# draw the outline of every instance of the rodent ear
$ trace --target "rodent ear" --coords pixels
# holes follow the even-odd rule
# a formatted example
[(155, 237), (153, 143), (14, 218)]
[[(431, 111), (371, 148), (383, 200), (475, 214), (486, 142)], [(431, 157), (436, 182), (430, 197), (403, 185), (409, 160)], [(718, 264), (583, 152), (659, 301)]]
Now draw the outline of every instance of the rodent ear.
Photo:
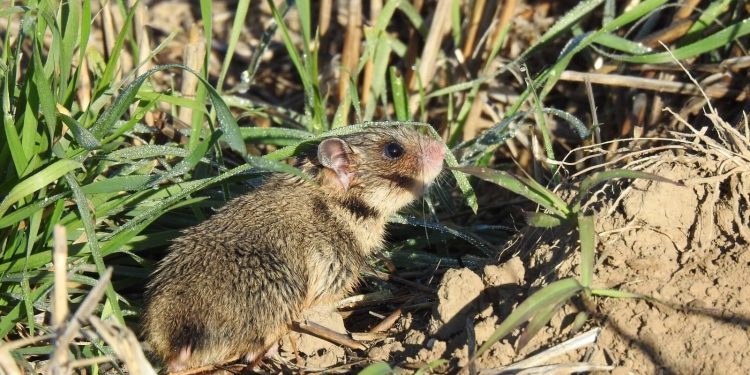
[(350, 170), (351, 161), (349, 156), (353, 150), (340, 138), (329, 138), (324, 140), (319, 144), (317, 156), (321, 164), (332, 171), (336, 173), (335, 183), (340, 187), (347, 190), (351, 181), (352, 174)]

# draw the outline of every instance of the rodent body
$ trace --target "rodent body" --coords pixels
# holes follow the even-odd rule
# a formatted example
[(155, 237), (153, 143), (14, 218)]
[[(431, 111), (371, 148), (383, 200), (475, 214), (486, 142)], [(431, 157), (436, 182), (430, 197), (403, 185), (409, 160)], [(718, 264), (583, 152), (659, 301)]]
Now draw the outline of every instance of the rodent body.
[(307, 307), (333, 303), (352, 291), (369, 255), (382, 246), (387, 218), (421, 195), (442, 169), (444, 146), (408, 127), (373, 126), (361, 133), (323, 140), (315, 149), (300, 156), (297, 165), (312, 181), (291, 175), (277, 174), (270, 177), (256, 190), (233, 200), (208, 220), (188, 230), (173, 243), (167, 256), (163, 259), (148, 286), (143, 329), (154, 353), (173, 371), (216, 363), (239, 357), (253, 361), (275, 344)]

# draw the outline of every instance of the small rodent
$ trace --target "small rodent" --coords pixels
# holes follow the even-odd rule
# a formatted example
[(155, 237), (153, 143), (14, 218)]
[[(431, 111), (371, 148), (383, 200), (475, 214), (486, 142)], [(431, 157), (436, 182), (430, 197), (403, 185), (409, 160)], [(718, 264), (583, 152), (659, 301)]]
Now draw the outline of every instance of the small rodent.
[(422, 195), (442, 169), (445, 146), (409, 126), (373, 125), (358, 133), (325, 139), (299, 156), (296, 165), (310, 180), (289, 174), (272, 174), (255, 190), (232, 200), (208, 220), (186, 231), (171, 245), (169, 253), (160, 263), (147, 287), (143, 332), (155, 355), (163, 361), (170, 372), (217, 363), (240, 357), (249, 362), (255, 362), (287, 332), (292, 321), (299, 318), (303, 310), (311, 306), (334, 303), (353, 290), (368, 257), (383, 245), (386, 220), (393, 214)]

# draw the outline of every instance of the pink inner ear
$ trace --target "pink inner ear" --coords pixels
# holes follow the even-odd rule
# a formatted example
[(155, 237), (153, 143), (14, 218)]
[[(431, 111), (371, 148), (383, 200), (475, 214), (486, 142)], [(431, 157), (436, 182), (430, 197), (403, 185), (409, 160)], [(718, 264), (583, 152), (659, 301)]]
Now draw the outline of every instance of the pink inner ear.
[(349, 146), (342, 140), (338, 138), (330, 138), (321, 142), (318, 148), (318, 158), (321, 164), (335, 173), (334, 183), (346, 191), (348, 189), (351, 181), (352, 174), (350, 171), (350, 164), (349, 153), (351, 152)]

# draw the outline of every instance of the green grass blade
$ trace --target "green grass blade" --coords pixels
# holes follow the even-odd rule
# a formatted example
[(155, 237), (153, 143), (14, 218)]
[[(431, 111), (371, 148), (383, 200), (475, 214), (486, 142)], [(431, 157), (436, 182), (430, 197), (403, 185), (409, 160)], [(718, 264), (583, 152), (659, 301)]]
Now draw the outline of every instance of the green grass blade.
[[(73, 174), (69, 173), (65, 177), (66, 182), (72, 191), (74, 200), (78, 209), (87, 239), (87, 244), (91, 250), (91, 254), (100, 277), (103, 277), (107, 271), (104, 263), (95, 229), (95, 224), (89, 208), (89, 202), (85, 194), (81, 189)], [(124, 320), (117, 296), (111, 283), (108, 283), (107, 288), (105, 293), (114, 317), (121, 323), (124, 324)]]
[(600, 29), (595, 32), (585, 34), (580, 38), (578, 38), (562, 52), (561, 56), (552, 68), (548, 69), (543, 76), (546, 81), (540, 95), (541, 99), (545, 97), (555, 85), (559, 79), (561, 72), (566, 69), (573, 57), (596, 40), (600, 35), (614, 31), (627, 24), (637, 21), (658, 7), (664, 4), (667, 0), (645, 0)]
[[(359, 97), (357, 86), (353, 84), (349, 84), (349, 94), (346, 100), (351, 102), (355, 112), (355, 116), (357, 123), (361, 123), (365, 121), (361, 112), (361, 103)], [(344, 117), (343, 120), (347, 120)]]
[(459, 171), (453, 169), (458, 167), (458, 163), (453, 154), (446, 145), (445, 162), (456, 180), (458, 188), (461, 192), (465, 202), (471, 208), (474, 213), (476, 213), (478, 209), (478, 205), (476, 195), (470, 184), (466, 174), (460, 171)]
[[(203, 25), (203, 34), (205, 42), (205, 51), (211, 51), (213, 36), (212, 32), (213, 28), (212, 1), (208, 0), (199, 0), (201, 17)], [(201, 131), (203, 128), (203, 114), (196, 111), (192, 113), (191, 126), (191, 133), (188, 146), (189, 150), (198, 146)], [(211, 53), (205, 53), (205, 59), (201, 73), (204, 78), (208, 78), (208, 68), (210, 65)], [(199, 86), (194, 99), (202, 103), (205, 99), (207, 90), (205, 86)]]
[(239, 0), (234, 9), (236, 10), (228, 42), (227, 49), (219, 76), (218, 82), (216, 88), (219, 92), (223, 91), (223, 84), (238, 42), (242, 31), (245, 26), (246, 17), (250, 4), (250, 0)]
[(209, 97), (214, 107), (218, 121), (222, 129), (224, 141), (229, 145), (232, 150), (243, 156), (247, 156), (247, 151), (238, 126), (231, 112), (222, 99), (220, 95), (202, 76), (183, 65), (177, 64), (168, 64), (155, 67), (137, 78), (129, 85), (125, 88), (115, 101), (102, 115), (95, 123), (92, 128), (92, 133), (96, 136), (100, 137), (104, 135), (127, 110), (130, 104), (132, 104), (138, 90), (147, 78), (159, 71), (173, 68), (177, 68), (185, 70), (195, 75), (203, 84), (208, 90)]
[(585, 1), (579, 1), (577, 5), (562, 17), (556, 21), (554, 25), (547, 30), (536, 42), (536, 43), (520, 55), (516, 61), (524, 61), (529, 56), (554, 39), (563, 32), (570, 29), (574, 26), (585, 16), (592, 12), (604, 2), (604, 0), (587, 0)]
[(210, 138), (200, 143), (196, 148), (192, 150), (188, 156), (171, 168), (168, 172), (158, 176), (154, 176), (153, 180), (146, 186), (149, 188), (156, 186), (162, 182), (185, 174), (191, 171), (200, 161), (206, 154), (211, 146), (213, 146), (217, 141), (222, 132), (213, 132)]
[(525, 300), (500, 324), (496, 330), (490, 337), (477, 351), (472, 361), (481, 356), (496, 342), (506, 336), (530, 318), (552, 305), (553, 306), (563, 302), (570, 298), (582, 290), (582, 287), (576, 279), (568, 278), (553, 282), (533, 294)]
[(67, 83), (69, 88), (66, 91), (64, 103), (69, 103), (69, 101), (75, 91), (81, 72), (81, 64), (86, 58), (86, 54), (88, 46), (88, 42), (90, 37), (91, 21), (91, 1), (82, 1), (80, 21), (79, 39), (78, 46), (79, 51), (78, 58), (78, 66), (75, 72), (75, 77)]
[(553, 228), (562, 225), (565, 221), (557, 216), (551, 215), (541, 212), (529, 212), (524, 214), (527, 224), (533, 227), (542, 228)]
[(543, 328), (547, 325), (556, 311), (561, 307), (561, 303), (556, 304), (550, 304), (541, 308), (531, 319), (519, 337), (517, 343), (517, 351), (519, 351), (526, 346), (531, 339)]
[(634, 63), (656, 64), (671, 63), (674, 59), (681, 60), (691, 58), (716, 49), (724, 47), (741, 37), (750, 34), (750, 17), (735, 24), (728, 26), (713, 34), (696, 42), (690, 44), (673, 50), (671, 54), (668, 52), (657, 53), (646, 55), (627, 57), (622, 58), (623, 61)]
[(261, 144), (269, 144), (287, 146), (302, 141), (314, 138), (314, 134), (306, 131), (286, 128), (273, 128), (245, 127), (241, 127), (240, 132), (245, 142)]
[(448, 365), (449, 361), (445, 359), (437, 359), (439, 360), (434, 360), (426, 364), (418, 369), (413, 375), (422, 375), (433, 374), (435, 369), (439, 368), (441, 366)]
[(306, 54), (310, 52), (308, 48), (312, 39), (311, 21), (312, 19), (311, 11), (310, 0), (296, 0), (295, 4), (297, 8), (299, 17), (303, 40), (304, 44), (303, 48)]
[(61, 10), (60, 15), (63, 19), (59, 22), (63, 25), (62, 34), (61, 53), (59, 61), (60, 65), (59, 91), (58, 92), (57, 101), (61, 103), (65, 103), (68, 92), (67, 88), (73, 60), (73, 54), (75, 50), (76, 44), (79, 40), (79, 29), (83, 24), (87, 24), (89, 20), (82, 20), (81, 16), (82, 10), (82, 1), (78, 0), (72, 0), (61, 4)]
[(128, 35), (136, 7), (132, 7), (127, 13), (123, 28), (119, 33), (112, 51), (112, 54), (107, 63), (101, 78), (97, 82), (94, 89), (93, 97), (98, 99), (107, 90), (114, 80), (114, 75), (120, 63), (120, 55), (122, 51), (126, 36)]
[(70, 194), (68, 193), (61, 193), (56, 195), (33, 201), (26, 205), (17, 209), (10, 213), (1, 217), (0, 218), (0, 228), (5, 228), (14, 225), (46, 207), (50, 205), (55, 204), (57, 200), (61, 199)]
[(74, 138), (78, 144), (87, 150), (93, 150), (101, 148), (102, 144), (89, 130), (84, 127), (77, 121), (71, 117), (61, 113), (58, 113), (57, 117), (69, 127)]
[(594, 224), (594, 217), (590, 215), (586, 215), (578, 214), (578, 228), (581, 251), (581, 285), (585, 288), (590, 288), (593, 280), (594, 264), (594, 254), (596, 246), (596, 234)]
[(39, 107), (45, 120), (49, 134), (49, 138), (54, 138), (57, 121), (57, 113), (55, 99), (51, 84), (44, 70), (41, 60), (41, 41), (35, 41), (35, 46), (33, 60), (34, 64), (33, 81), (36, 89), (38, 93)]
[[(375, 23), (374, 28), (374, 32), (382, 32), (386, 30), (391, 21), (396, 9), (400, 7), (405, 2), (400, 0), (389, 0), (382, 8)], [(418, 14), (417, 12), (417, 17), (419, 17)], [(404, 12), (405, 14), (408, 12)]]
[(132, 114), (130, 119), (126, 121), (117, 120), (114, 124), (113, 129), (102, 141), (103, 144), (109, 144), (116, 141), (124, 134), (140, 127), (143, 131), (149, 129), (143, 126), (140, 122), (147, 112), (153, 110), (157, 103), (157, 101), (147, 103), (146, 105), (139, 105), (134, 113)]
[[(32, 215), (28, 221), (27, 239), (26, 256), (28, 257), (33, 251), (37, 243), (42, 217), (41, 212), (37, 211)], [(39, 197), (42, 201), (46, 196), (46, 190), (42, 189), (39, 194)], [(28, 268), (23, 271), (28, 272)]]
[[(426, 37), (427, 31), (424, 21), (419, 12), (410, 1), (396, 0), (397, 5), (399, 10), (403, 13), (418, 32), (419, 32), (422, 37)], [(393, 16), (391, 15), (387, 18), (389, 19)], [(385, 29), (384, 27), (380, 29)]]
[(0, 9), (0, 17), (4, 18), (9, 17), (13, 15), (27, 12), (31, 10), (32, 9), (26, 6), (12, 6), (6, 8)]
[(427, 99), (464, 91), (469, 90), (485, 82), (490, 80), (490, 78), (494, 78), (494, 76), (490, 77), (481, 77), (468, 81), (455, 84), (436, 90), (432, 92), (426, 96)]
[[(201, 18), (203, 25), (204, 33), (203, 31), (204, 38), (206, 41), (206, 51), (211, 51), (211, 42), (213, 39), (212, 30), (213, 32), (213, 28), (212, 19), (213, 21), (212, 6), (213, 6), (212, 1), (208, 0), (199, 0), (200, 4)], [(206, 62), (209, 62), (210, 55), (208, 52), (206, 55)]]
[[(4, 315), (0, 320), (0, 337), (4, 338), (15, 326), (22, 313), (22, 309), (25, 309), (25, 303), (22, 301), (17, 304)], [(32, 304), (45, 296), (52, 287), (53, 281), (50, 279), (35, 288), (28, 297), (28, 300), (32, 302)]]
[[(307, 70), (293, 42), (287, 26), (284, 22), (282, 16), (273, 1), (269, 0), (268, 3), (277, 24), (281, 32), (281, 37), (291, 61), (295, 67), (302, 82), (305, 93), (306, 103), (306, 107), (310, 111), (312, 111), (314, 106), (312, 103), (316, 95), (314, 91), (312, 78), (307, 72)], [(319, 125), (313, 122), (309, 130), (315, 133), (319, 133), (320, 131)]]
[[(554, 152), (552, 136), (551, 132), (549, 129), (542, 107), (542, 103), (534, 87), (532, 79), (528, 74), (528, 69), (523, 69), (526, 73), (526, 81), (529, 88), (531, 88), (531, 93), (533, 100), (532, 105), (534, 109), (535, 120), (535, 124), (542, 136), (543, 145), (545, 150), (546, 156), (549, 160), (556, 160)], [(558, 165), (550, 165), (553, 172), (553, 182), (557, 185), (559, 182), (559, 177), (557, 174)], [(539, 161), (535, 161), (535, 163), (539, 163)]]
[(400, 121), (406, 121), (410, 120), (410, 114), (408, 106), (408, 98), (403, 78), (397, 67), (393, 66), (390, 69), (390, 76), (392, 99), (396, 114), (396, 119)]
[(420, 228), (428, 228), (460, 239), (465, 241), (484, 253), (487, 257), (492, 256), (498, 252), (490, 243), (482, 239), (445, 225), (438, 222), (430, 222), (411, 216), (407, 216), (396, 214), (389, 218), (388, 222), (393, 223), (416, 226)]
[(714, 1), (701, 12), (699, 17), (687, 32), (688, 40), (692, 39), (691, 36), (696, 35), (715, 22), (721, 14), (727, 12), (734, 1), (732, 0), (718, 0)]
[(347, 95), (342, 102), (340, 102), (338, 107), (334, 115), (333, 119), (331, 123), (331, 129), (334, 129), (346, 126), (348, 121), (348, 116), (349, 112), (348, 108), (352, 105), (351, 95)]
[(146, 158), (163, 157), (168, 157), (172, 156), (181, 157), (185, 157), (188, 155), (188, 151), (182, 148), (163, 145), (144, 145), (140, 146), (132, 146), (116, 150), (108, 154), (108, 158), (113, 159), (123, 159), (134, 160)]
[(28, 164), (29, 158), (26, 154), (13, 117), (12, 115), (13, 111), (11, 107), (10, 99), (9, 80), (4, 78), (3, 82), (2, 109), (2, 115), (3, 127), (5, 135), (6, 145), (10, 153), (13, 164), (15, 168), (15, 174), (21, 177)]
[(552, 115), (559, 118), (563, 120), (570, 125), (572, 129), (576, 131), (576, 132), (582, 140), (590, 136), (591, 131), (583, 124), (583, 122), (568, 112), (564, 111), (554, 108), (542, 108), (543, 113)]
[(138, 77), (131, 83), (123, 89), (119, 96), (114, 101), (98, 118), (94, 123), (90, 129), (92, 134), (99, 139), (103, 137), (116, 123), (134, 102), (137, 91), (147, 78), (155, 72), (159, 71), (157, 67)]
[[(451, 6), (451, 26), (453, 42), (454, 46), (459, 46), (462, 44), (461, 23), (461, 15), (462, 17), (461, 8), (462, 2), (457, 0), (453, 0)], [(488, 59), (490, 60), (494, 59), (494, 56), (492, 56)]]
[(205, 101), (199, 101), (193, 98), (181, 96), (181, 93), (172, 93), (172, 94), (160, 92), (155, 92), (140, 90), (135, 97), (140, 100), (151, 101), (157, 101), (176, 106), (188, 108), (194, 111), (199, 111), (201, 116), (206, 115)]
[[(493, 150), (499, 145), (514, 135), (514, 131), (511, 126), (514, 122), (520, 122), (528, 114), (522, 111), (505, 117), (498, 123), (483, 132), (477, 137), (455, 146), (455, 149), (463, 149), (461, 164), (473, 164), (485, 154)], [(459, 134), (459, 132), (454, 132), (454, 136)]]
[(636, 55), (644, 54), (652, 52), (652, 48), (646, 46), (640, 43), (634, 42), (622, 37), (609, 33), (604, 33), (597, 36), (593, 41), (593, 43), (629, 54)]
[(39, 160), (36, 156), (44, 150), (36, 146), (36, 142), (40, 129), (39, 120), (44, 121), (43, 116), (40, 116), (39, 106), (39, 102), (37, 98), (39, 95), (33, 82), (33, 71), (25, 85), (24, 96), (29, 99), (19, 104), (18, 110), (22, 111), (20, 122), (21, 128), (21, 145), (25, 151), (29, 161), (25, 168), (19, 175), (24, 176), (30, 168), (33, 169), (39, 165), (33, 162)]
[(525, 179), (523, 180), (504, 171), (499, 171), (481, 167), (461, 167), (452, 169), (478, 177), (486, 181), (494, 183), (534, 202), (551, 211), (555, 215), (563, 219), (567, 218), (568, 212), (561, 208), (568, 206), (558, 197), (552, 192), (538, 184), (532, 185), (529, 183), (534, 180)]
[(3, 217), (8, 208), (25, 197), (51, 184), (69, 172), (81, 166), (79, 162), (67, 159), (61, 159), (38, 172), (26, 178), (14, 186), (7, 194), (0, 204), (0, 217)]
[(557, 195), (535, 180), (531, 178), (522, 178), (523, 182), (529, 186), (535, 191), (539, 192), (549, 198), (556, 209), (564, 214), (566, 218), (568, 218), (572, 210), (566, 202)]
[(24, 276), (21, 282), (22, 296), (22, 301), (24, 304), (24, 309), (26, 312), (27, 322), (30, 335), (34, 335), (35, 328), (36, 326), (34, 318), (34, 312), (32, 300), (31, 295), (31, 287), (30, 287), (28, 274), (25, 271), (23, 275)]
[(51, 9), (53, 5), (47, 2), (42, 2), (36, 9), (36, 20), (37, 32), (34, 37), (35, 43), (39, 39), (41, 35), (51, 33), (52, 38), (51, 42), (47, 46), (47, 57), (44, 66), (45, 77), (50, 77), (54, 74), (60, 61), (60, 50), (62, 38), (61, 33), (54, 15), (55, 11)]
[(372, 120), (378, 100), (385, 94), (385, 89), (387, 68), (391, 52), (390, 43), (385, 33), (379, 33), (377, 39), (374, 53), (373, 70), (373, 78), (371, 88), (371, 99), (367, 102), (364, 115), (364, 120), (368, 121)]
[[(140, 191), (146, 188), (149, 182), (153, 180), (153, 176), (145, 175), (131, 175), (127, 176), (116, 176), (93, 182), (80, 188), (86, 194), (91, 194), (114, 193), (126, 191)], [(0, 220), (0, 227), (2, 227), (2, 220)]]
[(385, 375), (394, 374), (394, 372), (390, 365), (384, 362), (376, 362), (361, 370), (357, 375)]
[(275, 172), (286, 173), (295, 175), (304, 179), (308, 179), (309, 177), (301, 172), (300, 170), (292, 166), (285, 163), (270, 159), (266, 157), (260, 157), (249, 155), (248, 154), (245, 158), (246, 163), (255, 168), (269, 172)]

